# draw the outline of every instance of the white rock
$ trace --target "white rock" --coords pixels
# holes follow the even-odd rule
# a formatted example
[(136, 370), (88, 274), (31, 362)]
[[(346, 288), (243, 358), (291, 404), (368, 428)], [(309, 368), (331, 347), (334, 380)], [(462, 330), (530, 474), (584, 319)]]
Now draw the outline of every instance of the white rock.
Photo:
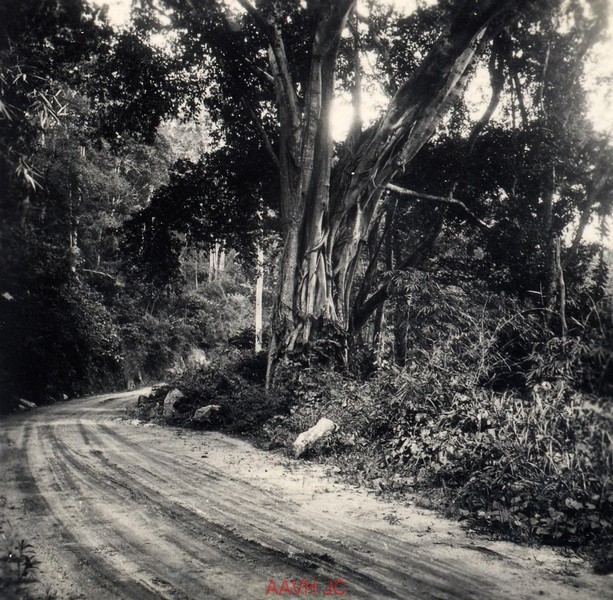
[(186, 362), (188, 366), (204, 366), (210, 364), (205, 352), (199, 348), (193, 347), (190, 351), (187, 358)]
[(169, 392), (166, 396), (164, 400), (163, 409), (163, 417), (166, 419), (173, 419), (176, 415), (175, 407), (176, 403), (184, 397), (184, 394), (179, 390), (175, 388)]
[(321, 439), (328, 436), (338, 429), (338, 425), (328, 418), (322, 418), (312, 427), (299, 435), (293, 444), (294, 455), (296, 458), (302, 455), (306, 449), (310, 447)]

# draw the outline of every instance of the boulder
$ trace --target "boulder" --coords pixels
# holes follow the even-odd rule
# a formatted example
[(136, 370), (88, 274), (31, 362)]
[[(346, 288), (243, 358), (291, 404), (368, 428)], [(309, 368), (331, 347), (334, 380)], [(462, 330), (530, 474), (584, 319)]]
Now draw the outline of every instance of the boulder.
[(177, 416), (176, 412), (175, 407), (178, 401), (184, 398), (184, 394), (179, 390), (175, 388), (169, 392), (166, 396), (164, 400), (163, 407), (163, 417), (166, 419), (172, 419)]
[(193, 421), (199, 423), (204, 423), (210, 420), (211, 417), (220, 410), (221, 407), (218, 405), (207, 405), (196, 410), (192, 418)]
[(328, 436), (338, 429), (338, 425), (328, 418), (322, 418), (312, 427), (299, 435), (293, 444), (294, 456), (297, 458), (303, 454), (306, 450), (323, 438)]

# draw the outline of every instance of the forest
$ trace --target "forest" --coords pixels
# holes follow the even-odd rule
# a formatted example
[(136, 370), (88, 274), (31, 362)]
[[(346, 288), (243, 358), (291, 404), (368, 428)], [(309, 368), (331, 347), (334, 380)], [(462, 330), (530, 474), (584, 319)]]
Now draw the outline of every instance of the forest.
[[(611, 76), (596, 67), (612, 38), (608, 0), (206, 0), (133, 0), (129, 20), (113, 23), (107, 5), (83, 0), (1, 0), (0, 15), (0, 413), (154, 383), (154, 395), (139, 402), (138, 418), (189, 428), (211, 428), (250, 439), (264, 449), (290, 452), (296, 436), (327, 417), (337, 429), (304, 456), (336, 465), (342, 476), (384, 495), (421, 494), (421, 502), (505, 539), (591, 549), (599, 573), (613, 570), (613, 246), (610, 227), (613, 210), (613, 119), (594, 96), (611, 89)], [(181, 396), (171, 412), (164, 411), (164, 398), (176, 388)], [(218, 407), (205, 422), (194, 418), (197, 409)]]

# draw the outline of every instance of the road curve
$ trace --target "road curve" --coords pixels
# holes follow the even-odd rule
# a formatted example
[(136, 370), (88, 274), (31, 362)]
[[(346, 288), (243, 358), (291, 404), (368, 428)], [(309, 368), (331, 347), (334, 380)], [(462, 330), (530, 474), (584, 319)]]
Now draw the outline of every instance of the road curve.
[(249, 599), (315, 595), (315, 581), (318, 595), (362, 599), (397, 599), (588, 598), (603, 598), (610, 583), (596, 579), (580, 566), (550, 554), (531, 561), (531, 550), (469, 538), (455, 525), (424, 511), (393, 505), (333, 482), (319, 466), (300, 463), (254, 449), (245, 442), (218, 434), (145, 426), (127, 418), (126, 407), (135, 401), (136, 393), (100, 396), (55, 405), (0, 421), (1, 495), (15, 532), (33, 545), (40, 563), (33, 589), (48, 590), (58, 599)]

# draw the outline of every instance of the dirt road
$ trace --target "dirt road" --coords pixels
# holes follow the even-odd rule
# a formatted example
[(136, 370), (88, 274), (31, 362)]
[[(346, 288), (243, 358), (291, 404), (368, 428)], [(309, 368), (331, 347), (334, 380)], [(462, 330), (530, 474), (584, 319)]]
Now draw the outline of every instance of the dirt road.
[(578, 559), (563, 558), (549, 550), (536, 550), (469, 536), (454, 524), (423, 510), (386, 503), (366, 493), (334, 482), (322, 468), (256, 450), (245, 442), (214, 433), (203, 433), (148, 426), (127, 418), (125, 408), (136, 400), (136, 393), (102, 396), (56, 405), (0, 421), (1, 496), (15, 536), (32, 543), (40, 564), (27, 591), (36, 597), (81, 598), (89, 600), (169, 598), (176, 599), (251, 599), (314, 595), (316, 580), (318, 597), (374, 599), (556, 598), (611, 598), (613, 578), (594, 576)]

